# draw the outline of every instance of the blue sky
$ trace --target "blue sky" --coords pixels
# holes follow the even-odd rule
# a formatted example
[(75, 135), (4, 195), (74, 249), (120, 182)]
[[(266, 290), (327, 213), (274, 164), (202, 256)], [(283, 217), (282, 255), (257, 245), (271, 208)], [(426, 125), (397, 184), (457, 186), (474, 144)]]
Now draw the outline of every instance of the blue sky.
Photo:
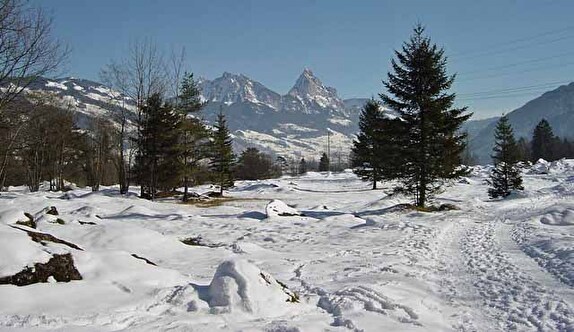
[(53, 15), (56, 36), (71, 46), (73, 50), (65, 75), (97, 80), (100, 69), (112, 60), (122, 58), (130, 41), (140, 38), (151, 38), (164, 50), (185, 47), (187, 53), (186, 68), (200, 76), (215, 78), (225, 71), (244, 74), (280, 93), (286, 93), (306, 66), (327, 85), (335, 87), (343, 98), (376, 96), (383, 88), (381, 81), (386, 75), (393, 52), (408, 38), (415, 22), (423, 23), (434, 42), (444, 47), (449, 58), (449, 72), (459, 74), (453, 90), (459, 94), (459, 104), (468, 106), (477, 119), (508, 112), (545, 91), (574, 80), (574, 0), (523, 0), (446, 1), (414, 0), (394, 1), (292, 0), (288, 1), (240, 0), (162, 0), (108, 0), (92, 1), (62, 0), (52, 1), (32, 0), (33, 4), (41, 5)]

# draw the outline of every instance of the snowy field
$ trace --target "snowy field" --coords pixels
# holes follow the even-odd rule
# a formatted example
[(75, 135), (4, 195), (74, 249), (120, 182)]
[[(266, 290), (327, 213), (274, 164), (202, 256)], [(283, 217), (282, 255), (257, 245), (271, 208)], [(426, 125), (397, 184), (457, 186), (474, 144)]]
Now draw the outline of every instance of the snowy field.
[[(39, 283), (27, 286), (0, 285), (0, 331), (22, 330), (31, 331), (284, 331), (574, 331), (574, 160), (536, 165), (524, 172), (525, 192), (502, 201), (492, 201), (487, 198), (486, 168), (476, 168), (472, 175), (448, 187), (435, 202), (454, 204), (461, 210), (427, 213), (401, 209), (397, 204), (409, 202), (408, 198), (387, 196), (388, 188), (373, 191), (350, 172), (330, 175), (313, 173), (300, 177), (240, 182), (227, 194), (231, 198), (216, 206), (184, 205), (173, 202), (149, 202), (134, 195), (121, 198), (113, 187), (94, 194), (83, 188), (64, 193), (43, 192), (28, 193), (21, 187), (0, 194), (0, 277), (14, 274), (35, 263), (45, 263), (55, 254), (71, 253), (82, 281)], [(265, 207), (274, 198), (284, 202), (305, 215), (267, 217)], [(26, 232), (45, 232), (68, 243), (34, 242)], [(25, 219), (24, 211), (35, 216), (37, 230), (14, 224)], [(45, 213), (48, 206), (56, 206), (58, 216)], [(181, 239), (197, 238), (186, 245)]]

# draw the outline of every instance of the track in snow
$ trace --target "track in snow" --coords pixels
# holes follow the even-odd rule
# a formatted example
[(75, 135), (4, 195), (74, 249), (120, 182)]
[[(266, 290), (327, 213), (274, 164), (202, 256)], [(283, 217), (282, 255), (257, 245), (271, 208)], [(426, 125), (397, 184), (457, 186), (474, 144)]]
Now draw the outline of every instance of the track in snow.
[[(525, 331), (574, 331), (574, 312), (570, 304), (563, 300), (560, 295), (555, 293), (540, 282), (530, 273), (523, 268), (520, 263), (507, 254), (495, 238), (497, 223), (503, 223), (499, 219), (490, 221), (477, 222), (468, 226), (462, 238), (460, 243), (469, 273), (471, 273), (474, 287), (478, 290), (483, 302), (483, 309), (497, 321), (500, 329), (506, 331), (516, 330)], [(531, 259), (523, 254), (525, 260)]]

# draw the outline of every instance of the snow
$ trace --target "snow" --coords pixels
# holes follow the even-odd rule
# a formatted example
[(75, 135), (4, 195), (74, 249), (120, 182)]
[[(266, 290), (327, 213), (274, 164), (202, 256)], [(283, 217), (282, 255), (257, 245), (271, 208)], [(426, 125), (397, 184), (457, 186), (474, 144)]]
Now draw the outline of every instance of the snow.
[(63, 83), (66, 83), (66, 81), (58, 82), (52, 81), (48, 81), (46, 84), (47, 87), (54, 87), (62, 90), (66, 90), (68, 89), (66, 85)]
[(300, 126), (296, 124), (292, 123), (283, 123), (279, 125), (280, 128), (288, 131), (299, 132), (317, 132), (318, 130), (313, 128), (303, 127), (305, 126)]
[(285, 216), (296, 216), (301, 214), (299, 212), (282, 201), (278, 200), (273, 200), (266, 205), (265, 210), (267, 217), (269, 218)]
[[(251, 130), (238, 130), (234, 132), (237, 142), (244, 142), (244, 146), (262, 146), (269, 150), (273, 151), (278, 155), (289, 156), (293, 155), (293, 151), (296, 151), (298, 157), (304, 157), (310, 160), (320, 155), (318, 151), (323, 151), (327, 150), (327, 143), (330, 138), (332, 153), (332, 157), (336, 161), (337, 156), (340, 152), (342, 156), (349, 154), (347, 150), (340, 149), (340, 147), (349, 147), (352, 143), (352, 138), (340, 132), (330, 130), (331, 134), (329, 138), (326, 132), (309, 132), (310, 136), (301, 136), (302, 131), (296, 131), (290, 134), (283, 134), (278, 137), (269, 134)], [(294, 126), (289, 129), (297, 129)]]
[(549, 225), (554, 225), (563, 226), (574, 225), (574, 209), (566, 209), (562, 211), (556, 211), (549, 214), (544, 215), (540, 220), (541, 223)]
[(330, 123), (337, 124), (345, 126), (350, 126), (352, 123), (353, 122), (349, 119), (338, 117), (332, 117), (334, 118), (329, 118), (328, 120)]
[(280, 316), (289, 313), (297, 304), (290, 301), (295, 294), (282, 286), (269, 274), (260, 270), (257, 266), (242, 259), (232, 259), (223, 262), (219, 265), (211, 282), (208, 289), (208, 302), (212, 312), (216, 313), (231, 312), (238, 310), (264, 317), (269, 317)]
[[(66, 193), (41, 192), (31, 193), (21, 186), (0, 194), (0, 277), (10, 275), (39, 262), (46, 262), (53, 253), (70, 252), (83, 279), (67, 283), (51, 282), (21, 287), (0, 284), (0, 331), (119, 331), (455, 331), (574, 331), (574, 159), (549, 163), (542, 175), (535, 166), (524, 169), (524, 192), (510, 199), (489, 200), (485, 183), (490, 167), (476, 166), (463, 181), (453, 181), (434, 202), (455, 204), (460, 210), (426, 213), (405, 208), (410, 198), (391, 193), (389, 183), (374, 191), (349, 171), (331, 174), (311, 172), (303, 176), (255, 181), (240, 181), (225, 195), (232, 198), (210, 207), (179, 204), (171, 200), (152, 202), (137, 198), (138, 187), (131, 187), (132, 195), (120, 197), (116, 186), (95, 193), (80, 187)], [(59, 244), (33, 242), (24, 230), (31, 230), (15, 222), (27, 220), (24, 211), (38, 219), (37, 230), (77, 245), (82, 251)], [(55, 223), (45, 208), (54, 205), (65, 224)], [(299, 212), (303, 215), (267, 218), (267, 212), (277, 215), (282, 211)], [(182, 239), (200, 236), (204, 245), (185, 245)], [(194, 188), (199, 192), (209, 191), (209, 186)]]

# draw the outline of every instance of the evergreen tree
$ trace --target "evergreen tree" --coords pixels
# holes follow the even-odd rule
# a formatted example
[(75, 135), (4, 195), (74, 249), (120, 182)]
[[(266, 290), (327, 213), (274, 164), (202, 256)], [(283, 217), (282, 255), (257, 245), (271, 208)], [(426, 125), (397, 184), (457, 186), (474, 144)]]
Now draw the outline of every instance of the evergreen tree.
[(210, 166), (211, 170), (215, 173), (216, 181), (220, 188), (220, 195), (223, 196), (223, 190), (234, 185), (232, 170), (234, 164), (235, 156), (232, 149), (232, 140), (227, 126), (225, 117), (221, 111), (217, 118), (217, 122), (215, 125), (215, 129), (212, 135), (212, 146)]
[(176, 107), (181, 117), (181, 124), (179, 128), (179, 159), (182, 172), (182, 181), (184, 189), (184, 193), (182, 199), (185, 203), (189, 196), (189, 186), (194, 185), (193, 180), (199, 169), (199, 162), (203, 159), (208, 157), (209, 132), (203, 122), (195, 114), (201, 111), (205, 103), (201, 101), (199, 87), (192, 74), (185, 73), (178, 96)]
[(299, 170), (298, 168), (299, 175), (302, 175), (307, 173), (307, 163), (304, 158), (301, 158), (300, 162), (299, 163)]
[(472, 115), (466, 112), (466, 108), (453, 108), (455, 94), (446, 92), (453, 85), (454, 77), (446, 74), (446, 61), (444, 50), (431, 43), (430, 39), (423, 35), (424, 27), (417, 25), (409, 41), (404, 44), (401, 51), (395, 51), (396, 58), (391, 63), (394, 73), (388, 73), (388, 80), (383, 83), (389, 93), (380, 95), (385, 105), (399, 114), (402, 124), (393, 126), (396, 131), (395, 145), (401, 152), (394, 154), (396, 164), (402, 166), (392, 175), (402, 181), (402, 190), (413, 195), (417, 206), (424, 207), (428, 198), (438, 191), (445, 180), (456, 178), (466, 173), (465, 169), (461, 167), (461, 155), (465, 147), (465, 134), (459, 132), (460, 126)]
[(181, 118), (171, 105), (164, 104), (160, 94), (153, 94), (142, 108), (142, 113), (140, 127), (140, 134), (137, 141), (138, 149), (135, 162), (135, 172), (140, 184), (142, 187), (141, 192), (143, 197), (153, 200), (160, 189), (165, 190), (174, 188), (178, 186), (180, 177), (179, 156), (178, 146), (179, 134), (178, 130)]
[(177, 100), (177, 104), (178, 110), (182, 113), (187, 115), (192, 113), (196, 113), (200, 111), (205, 105), (201, 100), (200, 96), (201, 92), (198, 84), (194, 77), (193, 73), (188, 73), (186, 72), (182, 81), (181, 86)]
[(517, 141), (519, 160), (522, 161), (526, 161), (524, 162), (531, 160), (531, 151), (529, 142), (523, 137), (522, 137)]
[(533, 135), (531, 152), (532, 150), (532, 161), (535, 162), (541, 158), (545, 160), (550, 161), (554, 160), (554, 153), (553, 148), (555, 144), (555, 138), (551, 127), (547, 120), (543, 119), (537, 124), (534, 130)]
[(352, 150), (354, 159), (352, 164), (359, 166), (354, 169), (354, 173), (366, 181), (372, 181), (372, 189), (376, 189), (376, 183), (382, 179), (382, 173), (381, 171), (383, 155), (381, 149), (384, 142), (381, 142), (381, 129), (384, 118), (382, 113), (379, 109), (379, 104), (374, 100), (369, 100), (364, 106), (359, 119), (359, 133), (356, 140), (354, 141)]
[(508, 196), (513, 190), (522, 190), (522, 179), (520, 173), (520, 168), (516, 165), (519, 161), (519, 151), (518, 146), (513, 135), (513, 131), (505, 115), (498, 121), (495, 133), (495, 143), (493, 159), (495, 168), (491, 172), (489, 183), (491, 186), (488, 191), (490, 198), (504, 197)]
[(200, 119), (193, 117), (186, 116), (182, 118), (179, 129), (179, 142), (178, 147), (179, 161), (184, 192), (182, 199), (185, 203), (189, 197), (189, 187), (197, 184), (195, 180), (200, 169), (200, 162), (204, 159), (209, 157), (209, 131)]
[(329, 158), (326, 153), (323, 153), (320, 159), (318, 169), (320, 172), (329, 171)]
[(561, 140), (558, 138), (556, 138), (555, 154), (555, 158), (557, 159), (564, 158), (573, 158), (574, 156), (574, 146), (568, 139), (564, 138)]
[(243, 151), (238, 160), (235, 172), (237, 179), (248, 180), (266, 179), (274, 177), (278, 175), (277, 168), (275, 167), (271, 158), (269, 155), (262, 153), (256, 148), (250, 147)]

